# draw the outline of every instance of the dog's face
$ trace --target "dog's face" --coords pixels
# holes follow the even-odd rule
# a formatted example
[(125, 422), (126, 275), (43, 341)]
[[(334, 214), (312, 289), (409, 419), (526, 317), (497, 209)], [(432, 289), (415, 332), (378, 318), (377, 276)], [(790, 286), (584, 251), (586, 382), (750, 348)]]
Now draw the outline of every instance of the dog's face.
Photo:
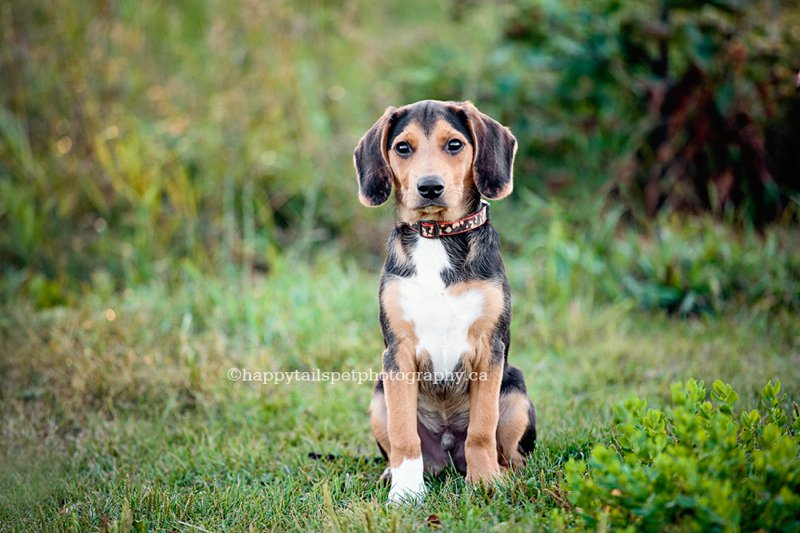
[(386, 202), (394, 185), (399, 219), (411, 223), (422, 219), (435, 220), (457, 220), (476, 207), (481, 194), (494, 200), (507, 196), (513, 188), (513, 162), (516, 149), (516, 140), (507, 128), (480, 112), (469, 102), (445, 102), (425, 100), (399, 108), (388, 108), (384, 114), (359, 142), (354, 154), (361, 203), (374, 207)]
[(477, 191), (472, 180), (471, 171), (474, 149), (467, 129), (451, 117), (449, 122), (444, 116), (426, 116), (420, 113), (409, 113), (402, 118), (403, 124), (398, 123), (387, 140), (387, 148), (389, 165), (394, 175), (394, 182), (400, 218), (404, 220), (413, 219), (417, 215), (423, 218), (433, 218), (438, 215), (462, 211), (477, 198)]

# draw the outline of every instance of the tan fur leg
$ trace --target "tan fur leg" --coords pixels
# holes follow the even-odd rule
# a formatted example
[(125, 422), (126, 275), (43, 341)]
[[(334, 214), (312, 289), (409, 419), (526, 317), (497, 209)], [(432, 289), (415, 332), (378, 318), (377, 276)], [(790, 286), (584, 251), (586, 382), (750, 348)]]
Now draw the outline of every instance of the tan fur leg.
[[(384, 385), (387, 413), (387, 435), (390, 443), (389, 458), (390, 466), (394, 468), (399, 467), (405, 459), (416, 459), (421, 457), (421, 444), (417, 429), (417, 406), (418, 386), (415, 378), (410, 380), (389, 377), (384, 380)], [(415, 371), (408, 371), (409, 374)]]
[[(380, 296), (388, 321), (398, 340), (398, 344), (392, 347), (391, 368), (384, 368), (385, 374), (383, 380), (385, 398), (388, 439), (391, 445), (389, 455), (390, 467), (397, 468), (406, 459), (416, 459), (421, 457), (421, 446), (417, 428), (417, 408), (418, 386), (415, 375), (418, 368), (416, 353), (417, 340), (415, 334), (414, 326), (403, 318), (403, 311), (399, 304), (401, 298), (398, 284), (386, 284)], [(384, 362), (389, 352), (384, 353)]]
[[(421, 498), (425, 493), (423, 474), (424, 467), (420, 439), (417, 429), (417, 416), (418, 384), (414, 371), (405, 371), (405, 375), (394, 375), (390, 373), (383, 379), (386, 401), (388, 438), (390, 443), (389, 462), (391, 477), (391, 486), (388, 498), (392, 503), (404, 503)], [(408, 368), (410, 365), (405, 364), (399, 368)]]
[(496, 434), (497, 434), (499, 415), (499, 395), (502, 376), (502, 363), (480, 365), (476, 370), (479, 374), (477, 378), (470, 383), (470, 410), (469, 423), (465, 445), (465, 453), (467, 464), (467, 474), (466, 478), (468, 482), (485, 482), (492, 481), (500, 475), (498, 460)]
[(499, 420), (497, 430), (498, 460), (503, 467), (514, 468), (524, 466), (525, 462), (523, 455), (518, 451), (519, 442), (528, 427), (530, 402), (526, 395), (520, 392), (511, 392), (500, 396), (499, 407)]
[(420, 439), (417, 429), (417, 408), (419, 388), (416, 375), (418, 364), (416, 351), (417, 341), (413, 324), (405, 320), (402, 308), (399, 304), (400, 297), (398, 284), (388, 283), (381, 292), (381, 301), (386, 317), (397, 340), (397, 344), (389, 348), (384, 354), (384, 371), (383, 384), (386, 403), (386, 424), (389, 443), (389, 464), (391, 471), (391, 488), (389, 494), (389, 502), (400, 502), (421, 497), (425, 491), (423, 476), (424, 467)]
[(492, 362), (493, 355), (490, 337), (503, 310), (504, 302), (504, 293), (498, 285), (485, 282), (468, 282), (453, 288), (455, 294), (465, 290), (480, 290), (484, 297), (483, 316), (472, 324), (469, 333), (470, 344), (476, 349), (469, 364), (472, 371), (477, 372), (477, 376), (470, 382), (469, 397), (470, 414), (465, 445), (465, 456), (467, 464), (467, 474), (466, 478), (468, 482), (480, 482), (491, 481), (500, 475), (498, 460), (496, 435), (499, 417), (499, 400), (503, 371), (503, 361)]

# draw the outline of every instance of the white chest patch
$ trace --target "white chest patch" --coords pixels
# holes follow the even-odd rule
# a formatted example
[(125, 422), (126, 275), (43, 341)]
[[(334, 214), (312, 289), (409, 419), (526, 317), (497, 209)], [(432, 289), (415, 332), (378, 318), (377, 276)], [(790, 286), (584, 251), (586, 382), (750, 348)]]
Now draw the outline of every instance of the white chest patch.
[(462, 356), (471, 349), (467, 337), (470, 326), (480, 317), (483, 311), (484, 295), (477, 290), (467, 291), (457, 296), (448, 293), (440, 274), (451, 265), (441, 240), (419, 237), (411, 258), (415, 266), (416, 275), (399, 281), (400, 305), (404, 313), (404, 319), (413, 323), (418, 340), (417, 357), (426, 351), (431, 360), (434, 372), (444, 375), (453, 371)]

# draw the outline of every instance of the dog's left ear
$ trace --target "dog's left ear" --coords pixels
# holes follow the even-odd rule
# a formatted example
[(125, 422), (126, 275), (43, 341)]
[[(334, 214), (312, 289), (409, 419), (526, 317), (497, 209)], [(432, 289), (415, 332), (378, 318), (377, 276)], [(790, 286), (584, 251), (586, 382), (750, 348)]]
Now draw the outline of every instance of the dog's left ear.
[(382, 116), (364, 135), (358, 143), (354, 151), (354, 164), (356, 169), (360, 200), (363, 205), (373, 207), (381, 205), (387, 201), (390, 196), (394, 175), (389, 163), (386, 145), (387, 137), (393, 115), (397, 108), (388, 107)]
[(509, 195), (513, 189), (513, 167), (517, 146), (517, 141), (509, 129), (490, 117), (482, 113), (470, 102), (466, 101), (462, 105), (472, 137), (474, 151), (473, 168), (475, 184), (482, 195), (490, 199), (501, 199)]

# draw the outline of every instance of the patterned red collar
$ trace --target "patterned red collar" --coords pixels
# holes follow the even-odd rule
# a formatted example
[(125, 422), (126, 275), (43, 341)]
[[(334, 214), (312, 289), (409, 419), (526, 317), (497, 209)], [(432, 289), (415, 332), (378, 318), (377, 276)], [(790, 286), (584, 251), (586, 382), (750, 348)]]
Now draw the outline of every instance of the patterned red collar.
[(465, 233), (481, 226), (489, 221), (489, 204), (485, 200), (481, 200), (481, 205), (478, 211), (456, 221), (444, 221), (422, 220), (413, 224), (408, 224), (404, 223), (403, 226), (410, 228), (425, 238), (433, 239)]

